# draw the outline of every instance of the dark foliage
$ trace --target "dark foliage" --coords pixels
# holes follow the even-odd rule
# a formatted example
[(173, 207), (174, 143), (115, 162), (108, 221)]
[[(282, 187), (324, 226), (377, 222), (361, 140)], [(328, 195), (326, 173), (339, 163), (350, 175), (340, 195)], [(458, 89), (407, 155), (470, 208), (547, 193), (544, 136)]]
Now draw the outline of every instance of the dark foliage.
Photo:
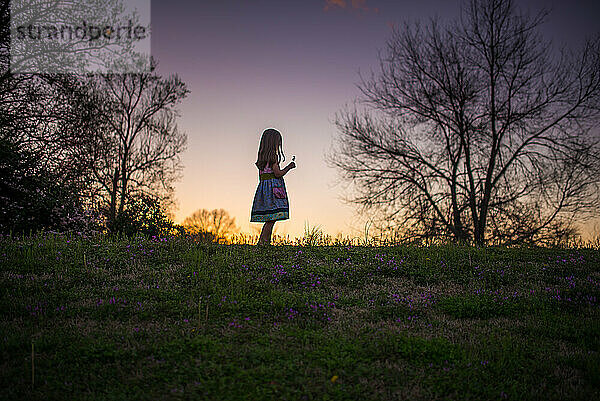
[(79, 190), (76, 183), (72, 181), (61, 182), (60, 177), (40, 165), (38, 157), (31, 151), (20, 149), (18, 145), (7, 140), (1, 140), (0, 148), (0, 232), (13, 234), (34, 232), (40, 230), (66, 231), (73, 230), (80, 231), (84, 230), (88, 223), (83, 206), (78, 196)]
[(147, 195), (140, 195), (133, 200), (122, 212), (118, 214), (114, 222), (108, 224), (108, 227), (111, 232), (123, 234), (127, 236), (132, 236), (137, 234), (141, 234), (149, 236), (159, 236), (174, 232), (183, 232), (183, 228), (173, 223), (167, 216), (158, 198)]

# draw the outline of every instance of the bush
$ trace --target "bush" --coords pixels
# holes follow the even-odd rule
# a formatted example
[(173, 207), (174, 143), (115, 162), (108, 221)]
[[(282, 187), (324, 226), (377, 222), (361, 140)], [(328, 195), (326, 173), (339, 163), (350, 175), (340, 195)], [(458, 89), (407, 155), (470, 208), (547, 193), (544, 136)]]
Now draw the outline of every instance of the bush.
[(119, 214), (113, 222), (108, 224), (108, 228), (111, 232), (123, 234), (129, 236), (133, 236), (137, 234), (142, 234), (148, 236), (159, 236), (174, 233), (184, 233), (183, 226), (175, 225), (167, 216), (158, 198), (146, 195), (140, 195), (132, 200), (125, 208), (123, 212)]
[(42, 166), (36, 154), (25, 149), (20, 149), (19, 145), (3, 138), (0, 142), (0, 232), (18, 234), (48, 230), (61, 232), (70, 231), (85, 231), (94, 220), (90, 211), (85, 209), (80, 194), (79, 183), (64, 179), (57, 173), (53, 172)]

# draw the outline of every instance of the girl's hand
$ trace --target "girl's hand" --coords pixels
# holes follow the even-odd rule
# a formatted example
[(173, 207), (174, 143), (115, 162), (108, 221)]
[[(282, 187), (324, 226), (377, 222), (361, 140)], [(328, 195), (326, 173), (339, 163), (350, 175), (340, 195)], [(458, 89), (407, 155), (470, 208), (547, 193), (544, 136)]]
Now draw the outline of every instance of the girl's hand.
[(292, 161), (288, 166), (290, 169), (296, 168), (296, 166), (295, 162)]

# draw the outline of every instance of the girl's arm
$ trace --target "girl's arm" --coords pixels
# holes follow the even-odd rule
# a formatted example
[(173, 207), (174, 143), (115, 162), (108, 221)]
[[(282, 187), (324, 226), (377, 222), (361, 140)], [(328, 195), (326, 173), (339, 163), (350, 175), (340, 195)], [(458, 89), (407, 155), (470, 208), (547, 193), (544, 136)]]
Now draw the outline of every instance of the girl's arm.
[(294, 162), (290, 162), (282, 171), (279, 167), (279, 163), (275, 163), (272, 165), (272, 169), (274, 174), (276, 178), (280, 178), (284, 176), (287, 172), (293, 168), (297, 167), (296, 166)]

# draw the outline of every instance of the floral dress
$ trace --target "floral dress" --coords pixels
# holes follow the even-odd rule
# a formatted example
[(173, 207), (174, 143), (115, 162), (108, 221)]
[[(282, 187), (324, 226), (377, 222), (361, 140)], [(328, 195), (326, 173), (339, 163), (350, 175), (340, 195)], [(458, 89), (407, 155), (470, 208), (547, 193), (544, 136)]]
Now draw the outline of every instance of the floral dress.
[(289, 218), (289, 202), (283, 178), (276, 178), (271, 167), (268, 164), (264, 169), (259, 171), (259, 183), (255, 194), (251, 212), (251, 222), (263, 222), (277, 220), (285, 220)]

